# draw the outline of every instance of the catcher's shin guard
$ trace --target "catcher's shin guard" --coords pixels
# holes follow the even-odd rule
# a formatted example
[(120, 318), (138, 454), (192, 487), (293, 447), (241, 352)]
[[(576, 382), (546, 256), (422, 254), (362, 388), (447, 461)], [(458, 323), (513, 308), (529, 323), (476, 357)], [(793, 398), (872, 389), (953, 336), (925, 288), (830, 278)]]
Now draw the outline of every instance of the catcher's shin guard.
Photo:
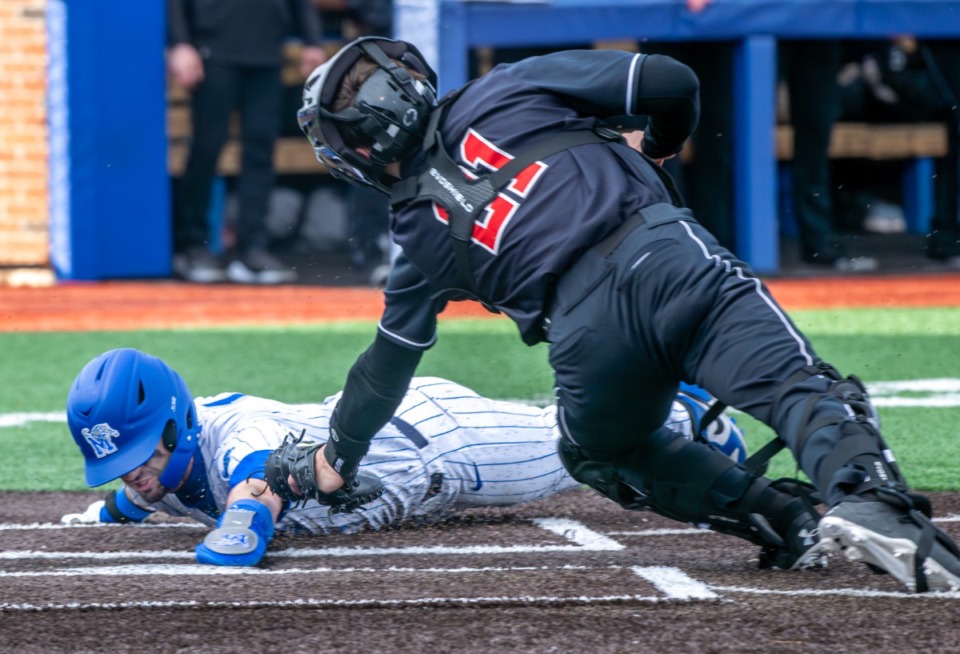
[[(803, 369), (783, 384), (772, 406), (772, 419), (780, 434), (797, 434), (797, 439), (793, 449), (799, 461), (803, 461), (808, 443), (822, 448), (824, 442), (834, 442), (833, 446), (817, 465), (815, 481), (828, 505), (833, 506), (847, 497), (870, 493), (880, 487), (903, 493), (907, 492), (908, 486), (881, 434), (879, 417), (862, 382), (855, 376), (842, 377), (829, 363), (819, 362)], [(767, 458), (775, 453), (776, 449), (765, 447)], [(749, 469), (754, 463), (751, 458), (745, 463)]]
[(813, 489), (796, 480), (772, 480), (751, 475), (746, 469), (710, 447), (680, 438), (666, 430), (659, 430), (643, 447), (631, 452), (625, 463), (620, 464), (598, 460), (564, 436), (560, 440), (558, 450), (562, 462), (573, 477), (628, 509), (649, 509), (663, 516), (739, 537), (761, 546), (760, 567), (790, 568), (807, 566), (815, 562), (804, 557), (816, 543), (816, 528), (821, 515), (814, 509)]

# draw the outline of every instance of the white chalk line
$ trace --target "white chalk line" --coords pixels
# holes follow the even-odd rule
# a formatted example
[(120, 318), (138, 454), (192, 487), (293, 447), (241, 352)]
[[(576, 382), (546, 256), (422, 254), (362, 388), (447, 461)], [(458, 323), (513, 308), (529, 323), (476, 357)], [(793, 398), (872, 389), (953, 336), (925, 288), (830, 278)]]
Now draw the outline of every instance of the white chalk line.
[(862, 589), (768, 589), (734, 586), (710, 586), (712, 590), (722, 593), (759, 595), (772, 595), (818, 597), (829, 597), (833, 596), (875, 598), (902, 598), (948, 600), (960, 600), (960, 592), (954, 591), (946, 591), (922, 593), (917, 593), (905, 591), (881, 591)]
[[(612, 531), (604, 532), (608, 536), (652, 537), (659, 536), (682, 535), (721, 535), (713, 530), (693, 527), (689, 528), (670, 528), (650, 529), (634, 531)], [(938, 523), (955, 523), (960, 522), (960, 515), (953, 514), (949, 514), (944, 516), (934, 517), (931, 522)]]
[(325, 566), (283, 569), (264, 569), (253, 567), (225, 566), (214, 566), (194, 564), (134, 564), (125, 565), (69, 568), (38, 571), (0, 571), (0, 577), (20, 578), (25, 577), (73, 577), (96, 576), (275, 576), (337, 573), (380, 574), (388, 573), (447, 574), (494, 573), (533, 572), (555, 570), (620, 570), (622, 566), (604, 566), (600, 568), (589, 566), (568, 565), (552, 566), (492, 566), (476, 567), (462, 566), (446, 568), (438, 567), (402, 567), (396, 566), (374, 567), (353, 567), (337, 568)]
[(695, 580), (681, 570), (675, 567), (653, 566), (647, 567), (635, 566), (631, 569), (636, 575), (646, 580), (671, 599), (683, 600), (702, 599), (717, 599), (719, 596), (705, 584)]
[[(270, 557), (283, 558), (381, 556), (412, 555), (423, 556), (448, 554), (459, 555), (522, 554), (552, 552), (621, 551), (625, 546), (573, 520), (554, 518), (537, 518), (532, 520), (534, 524), (568, 540), (572, 544), (554, 545), (529, 545), (421, 546), (378, 548), (290, 548), (271, 552)], [(123, 559), (185, 559), (194, 557), (193, 551), (175, 551), (171, 550), (98, 552), (87, 551), (69, 552), (21, 550), (0, 551), (0, 560), (25, 560), (32, 559), (55, 560), (82, 559), (114, 560)]]
[[(960, 406), (960, 378), (931, 378), (927, 379), (870, 382), (866, 384), (868, 390), (875, 405), (881, 407), (913, 407), (946, 408)], [(34, 422), (66, 423), (66, 415), (62, 410), (52, 412), (20, 412), (0, 413), (0, 428), (11, 427), (21, 427)], [(514, 398), (507, 401), (544, 406), (553, 401), (550, 397), (531, 398)]]
[(386, 600), (376, 599), (341, 600), (308, 598), (272, 601), (207, 601), (187, 600), (118, 602), (114, 603), (92, 602), (71, 602), (56, 604), (0, 603), (0, 612), (20, 612), (98, 610), (169, 608), (195, 608), (218, 609), (245, 608), (385, 608), (427, 606), (433, 607), (527, 605), (545, 604), (564, 605), (577, 605), (627, 603), (656, 603), (724, 600), (723, 594), (734, 594), (797, 597), (832, 597), (887, 598), (942, 601), (947, 600), (960, 600), (960, 592), (918, 593), (853, 589), (803, 589), (777, 590), (735, 586), (710, 586), (694, 580), (675, 568), (647, 568), (633, 567), (634, 572), (646, 579), (666, 596), (635, 595), (575, 596), (542, 596), (438, 597)]
[(177, 601), (154, 601), (109, 603), (91, 602), (87, 603), (75, 602), (56, 604), (0, 603), (0, 612), (51, 611), (104, 609), (108, 610), (138, 608), (209, 608), (218, 609), (247, 608), (386, 608), (426, 606), (431, 607), (539, 605), (543, 604), (576, 605), (624, 603), (658, 603), (668, 601), (679, 601), (657, 596), (632, 595), (576, 596), (500, 596), (478, 597), (439, 597), (389, 600), (377, 599), (342, 600), (307, 598), (292, 600), (268, 601), (216, 601), (206, 602), (193, 600)]
[(112, 523), (95, 523), (89, 524), (75, 523), (71, 524), (55, 523), (0, 524), (0, 531), (13, 531), (50, 530), (103, 528), (112, 529), (162, 529), (177, 528), (200, 529), (211, 529), (207, 525), (197, 522), (178, 522), (176, 523), (128, 523), (124, 524)]

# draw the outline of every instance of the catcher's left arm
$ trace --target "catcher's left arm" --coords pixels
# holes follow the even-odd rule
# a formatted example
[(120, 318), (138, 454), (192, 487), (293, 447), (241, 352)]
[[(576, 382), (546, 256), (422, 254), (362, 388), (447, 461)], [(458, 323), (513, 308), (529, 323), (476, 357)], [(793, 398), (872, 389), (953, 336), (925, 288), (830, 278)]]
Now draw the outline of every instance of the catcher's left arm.
[[(312, 498), (322, 505), (329, 506), (331, 514), (351, 512), (360, 506), (376, 499), (383, 494), (383, 485), (377, 477), (358, 470), (360, 459), (347, 459), (339, 455), (336, 446), (337, 441), (343, 437), (331, 426), (331, 439), (328, 443), (304, 442), (305, 431), (298, 436), (289, 434), (280, 446), (268, 456), (265, 465), (265, 479), (271, 491), (284, 500), (298, 505)], [(329, 483), (329, 479), (339, 477), (344, 483), (334, 490), (323, 491), (318, 472), (327, 466), (325, 483)]]

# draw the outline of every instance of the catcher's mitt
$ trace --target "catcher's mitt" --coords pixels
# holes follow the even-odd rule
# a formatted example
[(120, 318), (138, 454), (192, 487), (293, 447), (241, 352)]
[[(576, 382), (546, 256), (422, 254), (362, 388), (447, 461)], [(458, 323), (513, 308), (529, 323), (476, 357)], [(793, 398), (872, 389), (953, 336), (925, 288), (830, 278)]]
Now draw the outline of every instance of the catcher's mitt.
[[(349, 513), (361, 506), (382, 496), (383, 488), (381, 481), (375, 476), (362, 472), (357, 472), (352, 475), (341, 473), (344, 478), (344, 485), (334, 492), (326, 493), (320, 490), (316, 478), (314, 463), (315, 452), (325, 444), (315, 442), (303, 443), (305, 429), (298, 437), (289, 433), (279, 448), (270, 453), (265, 463), (265, 478), (271, 490), (284, 500), (292, 502), (294, 507), (312, 498), (322, 505), (330, 506), (330, 513)], [(288, 481), (288, 477), (292, 477), (299, 491), (295, 493)]]

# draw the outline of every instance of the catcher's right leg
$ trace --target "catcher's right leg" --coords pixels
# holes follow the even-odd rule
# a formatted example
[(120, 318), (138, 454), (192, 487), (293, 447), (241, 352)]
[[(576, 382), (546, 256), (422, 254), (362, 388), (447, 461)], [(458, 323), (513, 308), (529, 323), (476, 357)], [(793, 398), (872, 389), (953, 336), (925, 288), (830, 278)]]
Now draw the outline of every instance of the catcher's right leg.
[(821, 563), (821, 555), (813, 548), (817, 543), (817, 525), (820, 517), (811, 499), (812, 489), (796, 480), (773, 480), (752, 475), (741, 465), (709, 446), (678, 437), (667, 429), (660, 429), (648, 439), (645, 444), (616, 463), (590, 453), (576, 445), (566, 434), (559, 440), (558, 451), (562, 462), (573, 477), (628, 509), (649, 509), (663, 516), (739, 537), (761, 546), (759, 564), (761, 568), (796, 569)]

